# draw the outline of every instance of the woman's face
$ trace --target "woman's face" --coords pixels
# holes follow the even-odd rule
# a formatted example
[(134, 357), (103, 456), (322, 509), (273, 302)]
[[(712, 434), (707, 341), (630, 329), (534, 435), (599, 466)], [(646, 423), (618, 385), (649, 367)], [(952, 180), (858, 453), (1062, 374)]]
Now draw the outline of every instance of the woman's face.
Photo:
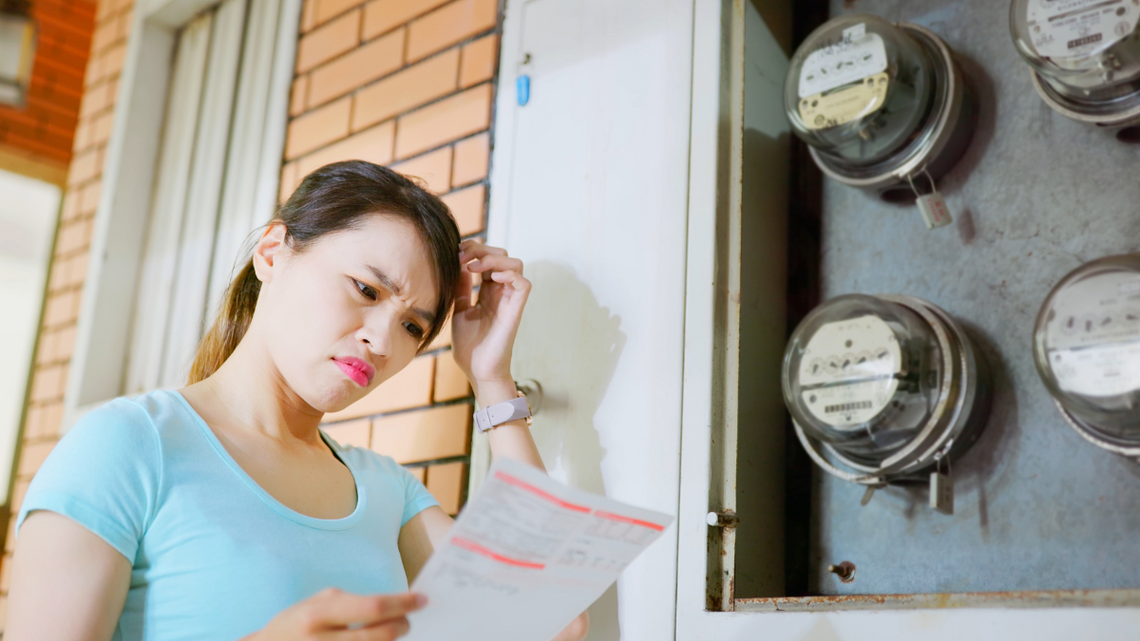
[(280, 242), (274, 245), (272, 236), (284, 237), (282, 226), (270, 229), (259, 243), (254, 260), (262, 284), (252, 325), (264, 342), (265, 349), (287, 386), (313, 408), (323, 412), (342, 410), (403, 368), (415, 357), (423, 336), (431, 329), (437, 300), (433, 266), (419, 234), (412, 225), (391, 215), (366, 215), (357, 228), (322, 236), (299, 254)]

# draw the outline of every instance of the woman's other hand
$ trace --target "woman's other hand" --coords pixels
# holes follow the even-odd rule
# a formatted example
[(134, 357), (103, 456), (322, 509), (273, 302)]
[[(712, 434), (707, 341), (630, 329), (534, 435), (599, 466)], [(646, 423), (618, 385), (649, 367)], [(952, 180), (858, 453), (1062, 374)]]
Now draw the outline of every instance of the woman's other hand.
[(588, 612), (583, 612), (552, 640), (555, 641), (582, 641), (587, 636), (589, 629), (589, 619)]
[[(513, 344), (531, 284), (523, 275), (522, 261), (508, 256), (506, 250), (468, 240), (460, 244), (460, 262), (463, 267), (463, 276), (456, 302), (453, 321), (453, 351), (457, 363), (467, 376), (478, 396), (481, 384), (495, 385), (512, 381), (510, 367)], [(473, 295), (470, 274), (482, 275), (477, 304), (471, 305)]]
[(422, 596), (412, 593), (366, 596), (352, 594), (333, 588), (329, 588), (281, 612), (262, 630), (241, 640), (243, 641), (392, 641), (408, 633), (409, 627), (406, 615), (424, 606), (426, 602)]

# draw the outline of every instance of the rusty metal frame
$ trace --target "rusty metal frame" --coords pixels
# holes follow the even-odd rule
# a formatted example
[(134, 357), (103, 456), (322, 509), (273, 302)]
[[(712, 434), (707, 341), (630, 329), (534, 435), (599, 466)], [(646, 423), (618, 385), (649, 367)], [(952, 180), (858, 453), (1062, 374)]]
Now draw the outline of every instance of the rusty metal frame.
[(910, 610), (960, 608), (1050, 608), (1073, 607), (1140, 607), (1140, 589), (1119, 590), (1023, 591), (914, 594), (826, 596), (738, 599), (735, 604), (736, 612), (815, 612), (861, 610)]

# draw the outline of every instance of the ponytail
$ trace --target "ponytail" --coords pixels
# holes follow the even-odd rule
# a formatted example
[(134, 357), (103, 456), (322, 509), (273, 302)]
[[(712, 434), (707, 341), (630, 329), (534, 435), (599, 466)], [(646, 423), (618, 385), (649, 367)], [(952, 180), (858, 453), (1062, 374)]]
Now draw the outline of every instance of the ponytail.
[(194, 384), (205, 379), (217, 371), (233, 352), (247, 330), (253, 315), (261, 285), (256, 273), (251, 259), (240, 271), (226, 292), (222, 306), (213, 325), (201, 341), (194, 361), (191, 367), (188, 384)]

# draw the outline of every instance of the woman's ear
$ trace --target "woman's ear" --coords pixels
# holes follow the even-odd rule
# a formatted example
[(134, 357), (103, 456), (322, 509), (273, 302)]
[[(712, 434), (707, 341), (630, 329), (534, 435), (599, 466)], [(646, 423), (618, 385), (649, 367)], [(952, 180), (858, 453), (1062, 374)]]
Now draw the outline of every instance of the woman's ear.
[(273, 273), (283, 257), (283, 253), (287, 249), (286, 238), (286, 228), (283, 222), (278, 219), (269, 223), (255, 247), (253, 253), (253, 266), (258, 279), (263, 283), (271, 282)]

